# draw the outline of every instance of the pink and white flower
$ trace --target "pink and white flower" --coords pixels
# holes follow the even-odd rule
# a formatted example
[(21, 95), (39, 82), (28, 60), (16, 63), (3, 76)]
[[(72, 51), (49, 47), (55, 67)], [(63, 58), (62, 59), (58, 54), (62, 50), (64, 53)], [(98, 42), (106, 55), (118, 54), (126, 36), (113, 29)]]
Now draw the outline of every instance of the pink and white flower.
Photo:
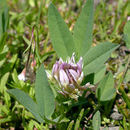
[(67, 95), (73, 98), (77, 99), (78, 95), (82, 89), (80, 89), (84, 87), (80, 86), (80, 85), (82, 81), (84, 76), (83, 71), (83, 60), (81, 56), (79, 60), (76, 64), (75, 59), (75, 57), (74, 52), (71, 58), (68, 58), (68, 60), (64, 62), (60, 57), (59, 61), (55, 61), (57, 62), (53, 65), (52, 73), (52, 77), (57, 81), (59, 85), (61, 90), (60, 93), (65, 94), (63, 95)]

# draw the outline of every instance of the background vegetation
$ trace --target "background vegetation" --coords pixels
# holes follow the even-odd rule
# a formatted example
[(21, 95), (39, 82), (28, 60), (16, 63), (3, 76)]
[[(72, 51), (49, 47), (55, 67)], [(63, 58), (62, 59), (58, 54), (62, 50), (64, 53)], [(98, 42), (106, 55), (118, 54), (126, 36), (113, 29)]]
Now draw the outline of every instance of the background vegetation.
[[(95, 87), (92, 92), (88, 94), (88, 100), (87, 104), (75, 104), (66, 114), (59, 124), (53, 126), (53, 123), (45, 124), (39, 124), (34, 118), (31, 113), (27, 111), (24, 107), (8, 94), (7, 90), (13, 88), (18, 88), (28, 93), (35, 101), (34, 94), (34, 87), (35, 73), (40, 64), (44, 63), (46, 69), (51, 69), (57, 58), (56, 54), (52, 46), (48, 30), (48, 23), (47, 19), (48, 11), (48, 7), (51, 0), (14, 0), (5, 2), (4, 0), (0, 0), (0, 129), (31, 129), (55, 129), (55, 127), (58, 129), (70, 129), (72, 125), (76, 126), (73, 128), (81, 128), (92, 129), (92, 116), (94, 111), (97, 106), (95, 99)], [(120, 44), (120, 47), (116, 51), (111, 54), (111, 56), (105, 65), (107, 71), (105, 72), (102, 70), (99, 75), (101, 77), (107, 72), (112, 72), (114, 75), (114, 80), (117, 93), (114, 99), (110, 102), (101, 107), (101, 111), (102, 115), (101, 120), (101, 125), (107, 127), (117, 126), (121, 129), (126, 130), (130, 128), (130, 84), (129, 85), (130, 75), (129, 65), (130, 59), (130, 47), (129, 38), (126, 38), (130, 28), (129, 24), (126, 24), (130, 16), (130, 4), (129, 0), (101, 0), (98, 4), (95, 0), (94, 22), (93, 35), (93, 47), (100, 43), (98, 42), (108, 41)], [(52, 1), (58, 9), (60, 13), (71, 30), (72, 30), (76, 20), (85, 2), (84, 0), (54, 0)], [(27, 78), (26, 82), (18, 80), (18, 76), (26, 66), (28, 69), (27, 74)], [(32, 62), (35, 56), (36, 64), (37, 63), (35, 67), (32, 67)], [(32, 51), (30, 51), (30, 46), (32, 43)], [(34, 46), (36, 46), (36, 51), (33, 51)], [(34, 35), (32, 39), (32, 31)]]

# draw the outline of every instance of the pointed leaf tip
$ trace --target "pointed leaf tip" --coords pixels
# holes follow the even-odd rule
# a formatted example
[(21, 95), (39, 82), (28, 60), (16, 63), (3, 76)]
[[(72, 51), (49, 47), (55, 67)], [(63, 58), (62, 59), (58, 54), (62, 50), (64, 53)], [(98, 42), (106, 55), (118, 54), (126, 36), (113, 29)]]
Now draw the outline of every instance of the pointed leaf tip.
[(75, 53), (75, 46), (73, 38), (71, 32), (70, 32), (68, 27), (64, 21), (60, 14), (56, 8), (53, 4), (50, 4), (48, 12), (48, 26), (50, 34), (50, 36), (54, 49), (59, 57), (62, 57), (65, 61), (66, 57), (71, 56), (74, 51)]
[(44, 71), (44, 67), (45, 66), (41, 65), (36, 74), (35, 90), (36, 92), (36, 100), (38, 105), (38, 109), (40, 114), (43, 119), (44, 119), (44, 115), (45, 116), (49, 118), (52, 114), (55, 108), (54, 97), (54, 95), (52, 91), (48, 82), (48, 81), (45, 70)]

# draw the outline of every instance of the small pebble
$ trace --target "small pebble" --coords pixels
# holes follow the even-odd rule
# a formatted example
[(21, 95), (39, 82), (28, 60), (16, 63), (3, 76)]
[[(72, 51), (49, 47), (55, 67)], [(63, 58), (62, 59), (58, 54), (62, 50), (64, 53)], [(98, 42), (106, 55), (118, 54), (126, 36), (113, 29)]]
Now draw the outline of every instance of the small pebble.
[(118, 113), (119, 112), (113, 112), (110, 116), (112, 119), (117, 120), (122, 120), (123, 119), (123, 115)]

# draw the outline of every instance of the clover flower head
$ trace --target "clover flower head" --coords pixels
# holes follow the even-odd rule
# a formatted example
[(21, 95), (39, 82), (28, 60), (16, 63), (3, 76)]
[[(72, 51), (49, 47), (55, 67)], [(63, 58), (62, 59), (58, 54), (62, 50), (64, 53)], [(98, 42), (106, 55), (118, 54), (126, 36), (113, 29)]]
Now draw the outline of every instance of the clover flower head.
[(73, 53), (71, 58), (69, 58), (65, 61), (63, 61), (60, 57), (59, 61), (55, 61), (57, 62), (53, 65), (52, 74), (52, 76), (58, 83), (60, 87), (61, 91), (58, 91), (64, 95), (67, 95), (72, 98), (77, 99), (80, 94), (81, 94), (81, 90), (83, 90), (83, 87), (81, 86), (80, 85), (83, 79), (84, 75), (82, 69), (83, 71), (83, 59), (81, 56), (78, 62), (76, 64), (75, 59), (75, 54)]

